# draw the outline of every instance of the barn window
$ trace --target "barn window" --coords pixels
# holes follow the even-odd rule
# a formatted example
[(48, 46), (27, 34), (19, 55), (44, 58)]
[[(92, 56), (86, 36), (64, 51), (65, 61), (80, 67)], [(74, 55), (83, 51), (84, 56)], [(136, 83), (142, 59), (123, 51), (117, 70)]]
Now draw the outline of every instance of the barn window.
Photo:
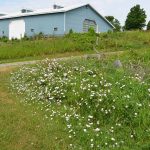
[(31, 29), (31, 32), (34, 32), (34, 29)]
[(88, 32), (89, 28), (93, 28), (95, 31), (96, 33), (97, 29), (97, 25), (95, 21), (93, 20), (85, 19), (83, 23), (83, 32)]
[(55, 26), (54, 31), (58, 31), (58, 28), (56, 27)]

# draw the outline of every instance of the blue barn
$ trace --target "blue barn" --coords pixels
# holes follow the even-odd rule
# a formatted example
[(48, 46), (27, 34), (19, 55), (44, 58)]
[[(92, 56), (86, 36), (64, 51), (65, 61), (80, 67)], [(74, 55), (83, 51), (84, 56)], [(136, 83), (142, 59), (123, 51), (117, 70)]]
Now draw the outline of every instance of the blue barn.
[(79, 5), (67, 7), (61, 7), (56, 5), (55, 4), (53, 9), (41, 10), (34, 11), (30, 10), (23, 9), (21, 12), (22, 13), (2, 15), (0, 17), (0, 37), (6, 36), (10, 39), (15, 38), (22, 39), (25, 35), (29, 36), (33, 36), (40, 33), (41, 32), (45, 35), (50, 35), (61, 36), (67, 34), (71, 29), (75, 32), (80, 33), (87, 32), (90, 27), (93, 27), (96, 32), (98, 33), (102, 32), (106, 32), (110, 30), (113, 30), (114, 26), (93, 7), (89, 4), (82, 4), (84, 5)]

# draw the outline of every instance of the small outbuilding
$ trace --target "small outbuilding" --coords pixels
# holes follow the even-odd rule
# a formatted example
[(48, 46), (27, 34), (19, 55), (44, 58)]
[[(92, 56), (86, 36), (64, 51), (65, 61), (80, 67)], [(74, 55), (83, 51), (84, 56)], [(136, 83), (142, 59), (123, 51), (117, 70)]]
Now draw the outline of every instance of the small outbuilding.
[(55, 5), (53, 9), (41, 10), (34, 11), (32, 10), (29, 11), (24, 9), (20, 13), (14, 14), (1, 15), (0, 18), (0, 37), (6, 36), (10, 39), (16, 38), (19, 39), (23, 38), (25, 35), (28, 36), (33, 36), (42, 32), (44, 35), (49, 36), (53, 35), (54, 36), (62, 36), (68, 33), (71, 29), (75, 32), (79, 33), (88, 32), (89, 28), (91, 27), (98, 33), (102, 32), (106, 32), (110, 30), (113, 30), (114, 26), (104, 17), (93, 7), (89, 4), (82, 4), (84, 5), (79, 5), (67, 7), (63, 7)]

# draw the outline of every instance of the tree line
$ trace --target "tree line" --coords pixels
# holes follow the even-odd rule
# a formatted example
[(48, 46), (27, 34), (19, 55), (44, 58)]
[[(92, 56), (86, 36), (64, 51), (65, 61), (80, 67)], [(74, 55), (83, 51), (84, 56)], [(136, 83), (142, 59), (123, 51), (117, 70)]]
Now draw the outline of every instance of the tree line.
[(117, 19), (113, 16), (106, 16), (106, 18), (109, 22), (113, 24), (115, 28), (114, 31), (129, 30), (142, 30), (146, 27), (147, 30), (150, 30), (150, 20), (146, 26), (146, 19), (147, 17), (146, 12), (143, 8), (142, 9), (140, 5), (137, 5), (133, 7), (130, 10), (130, 11), (127, 16), (125, 23), (126, 24), (122, 27), (118, 19)]

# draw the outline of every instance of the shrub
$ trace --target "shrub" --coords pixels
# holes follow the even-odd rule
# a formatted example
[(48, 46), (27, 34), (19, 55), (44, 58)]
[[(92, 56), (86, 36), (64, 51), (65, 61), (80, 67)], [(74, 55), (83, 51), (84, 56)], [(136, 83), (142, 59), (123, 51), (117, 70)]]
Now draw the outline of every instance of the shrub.
[(89, 35), (94, 36), (96, 35), (94, 28), (90, 27), (88, 30)]
[(25, 34), (23, 38), (21, 39), (24, 40), (28, 41), (30, 38), (31, 37), (29, 37)]
[(4, 36), (0, 38), (0, 41), (4, 42), (8, 42), (9, 38), (8, 40), (8, 37)]
[(73, 29), (70, 29), (69, 32), (69, 34), (73, 34)]

